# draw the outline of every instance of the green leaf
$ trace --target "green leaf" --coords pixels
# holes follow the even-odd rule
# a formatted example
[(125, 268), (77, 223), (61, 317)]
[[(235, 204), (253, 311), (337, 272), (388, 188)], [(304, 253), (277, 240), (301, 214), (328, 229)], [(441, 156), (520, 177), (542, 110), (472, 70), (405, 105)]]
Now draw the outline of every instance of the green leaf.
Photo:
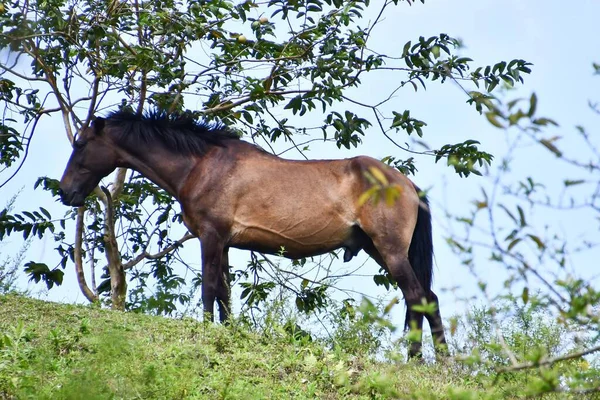
[(406, 57), (407, 56), (411, 45), (411, 41), (408, 41), (404, 46), (402, 54), (402, 57)]
[(522, 293), (522, 297), (521, 295), (524, 304), (526, 305), (528, 303), (529, 297), (529, 291), (528, 287), (524, 287)]
[(545, 147), (553, 153), (558, 157), (562, 157), (562, 152), (553, 144), (551, 140), (545, 139), (540, 139), (539, 142)]
[(530, 98), (530, 107), (527, 115), (531, 118), (535, 113), (537, 106), (537, 97), (535, 93), (532, 93), (531, 97)]
[(551, 125), (558, 126), (558, 124), (554, 121), (552, 119), (546, 118), (539, 118), (532, 121), (534, 124), (542, 126)]
[(294, 115), (301, 109), (302, 105), (302, 98), (299, 94), (289, 101), (287, 105), (283, 108), (286, 109), (291, 109)]
[(521, 240), (520, 238), (515, 238), (517, 239), (512, 240), (509, 244), (507, 248), (507, 251), (509, 251), (517, 245)]
[(518, 205), (517, 204), (517, 209), (519, 214), (520, 220), (520, 225), (521, 227), (525, 227), (527, 224), (525, 218), (523, 209)]
[(434, 314), (438, 307), (437, 303), (433, 302), (429, 302), (431, 303), (423, 304), (416, 304), (411, 307), (412, 310), (426, 314), (430, 314), (430, 315)]
[(546, 247), (542, 240), (537, 236), (530, 234), (526, 235), (533, 241), (534, 241), (538, 248), (538, 249), (542, 250)]
[(585, 180), (566, 180), (565, 179), (564, 184), (565, 187), (578, 185), (582, 184), (586, 182)]
[(497, 118), (499, 116), (494, 112), (489, 111), (491, 112), (486, 112), (485, 115), (488, 121), (494, 126), (501, 129), (505, 129), (505, 127), (499, 122)]
[(507, 207), (501, 204), (499, 204), (499, 207), (504, 210), (509, 217), (513, 220), (513, 222), (517, 223), (517, 220), (513, 214), (509, 211)]

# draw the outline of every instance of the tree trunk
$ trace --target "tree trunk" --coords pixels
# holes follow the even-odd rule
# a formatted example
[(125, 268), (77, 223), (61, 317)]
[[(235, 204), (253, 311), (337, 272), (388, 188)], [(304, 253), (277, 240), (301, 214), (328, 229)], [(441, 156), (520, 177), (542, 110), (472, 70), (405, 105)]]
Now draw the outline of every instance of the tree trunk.
[(104, 233), (104, 242), (111, 283), (111, 295), (112, 309), (121, 310), (125, 310), (125, 303), (127, 287), (126, 279), (126, 275), (122, 264), (114, 229), (114, 207), (111, 192), (102, 186), (102, 190), (105, 194), (107, 198), (106, 207)]
[(77, 212), (74, 253), (75, 267), (79, 286), (83, 294), (89, 301), (93, 303), (98, 301), (98, 296), (91, 290), (87, 284), (83, 268), (82, 248), (83, 240), (83, 231), (85, 207), (79, 207)]

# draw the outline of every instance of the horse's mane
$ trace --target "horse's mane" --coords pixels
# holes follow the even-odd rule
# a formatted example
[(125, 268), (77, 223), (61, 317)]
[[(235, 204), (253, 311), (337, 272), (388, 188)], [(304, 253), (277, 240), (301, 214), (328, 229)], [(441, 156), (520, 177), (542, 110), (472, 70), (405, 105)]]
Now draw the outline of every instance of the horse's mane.
[(179, 153), (190, 154), (204, 154), (211, 145), (223, 146), (226, 141), (241, 139), (238, 134), (224, 125), (217, 123), (200, 122), (188, 115), (174, 114), (152, 111), (139, 115), (129, 111), (117, 111), (108, 115), (104, 120), (108, 128), (119, 128), (121, 132), (121, 139), (134, 144), (137, 140), (146, 143), (161, 143), (171, 150)]

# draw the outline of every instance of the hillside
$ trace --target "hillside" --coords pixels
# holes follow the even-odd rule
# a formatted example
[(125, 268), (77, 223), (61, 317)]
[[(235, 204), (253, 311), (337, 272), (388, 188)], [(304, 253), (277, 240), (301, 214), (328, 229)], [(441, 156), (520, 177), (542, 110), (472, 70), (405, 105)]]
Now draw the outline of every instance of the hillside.
[(317, 343), (295, 341), (283, 332), (259, 335), (235, 324), (229, 327), (201, 323), (192, 319), (178, 320), (105, 310), (91, 307), (50, 303), (14, 295), (0, 296), (0, 398), (104, 399), (108, 398), (171, 399), (277, 399), (281, 398), (310, 399), (316, 398), (329, 399), (413, 398), (424, 399), (455, 398), (489, 398), (510, 397), (506, 387), (494, 386), (493, 390), (457, 366), (379, 363), (338, 350), (327, 350)]

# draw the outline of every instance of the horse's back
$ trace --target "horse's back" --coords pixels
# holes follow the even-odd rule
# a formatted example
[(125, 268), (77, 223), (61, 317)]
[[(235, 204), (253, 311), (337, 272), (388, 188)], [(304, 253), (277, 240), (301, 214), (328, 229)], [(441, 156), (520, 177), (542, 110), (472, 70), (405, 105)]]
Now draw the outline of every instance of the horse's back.
[(400, 187), (401, 191), (414, 199), (416, 195), (411, 182), (400, 173), (372, 158), (363, 156), (348, 159), (303, 161), (288, 160), (261, 153), (255, 153), (239, 159), (231, 181), (229, 196), (235, 199), (235, 206), (230, 213), (232, 217), (231, 242), (234, 247), (259, 249), (268, 252), (275, 252), (281, 247), (285, 247), (287, 255), (293, 258), (323, 253), (346, 245), (355, 232), (356, 228), (373, 224), (368, 219), (395, 218), (394, 206), (390, 207), (380, 203), (359, 204), (358, 199), (372, 184), (366, 176), (373, 167), (383, 172), (389, 183)]
[[(318, 215), (322, 209), (337, 214), (349, 223), (355, 222), (363, 205), (358, 201), (362, 194), (374, 186), (373, 177), (376, 184), (387, 185), (400, 192), (397, 200), (401, 203), (408, 200), (412, 203), (418, 202), (418, 195), (411, 180), (397, 170), (370, 156), (360, 156), (344, 159), (320, 160), (287, 160), (263, 152), (240, 159), (233, 177), (236, 182), (238, 196), (253, 198), (250, 202), (260, 207), (277, 209), (277, 213), (296, 214), (301, 211), (308, 215)], [(384, 181), (379, 181), (381, 174), (385, 177)], [(275, 196), (277, 199), (271, 208)]]

